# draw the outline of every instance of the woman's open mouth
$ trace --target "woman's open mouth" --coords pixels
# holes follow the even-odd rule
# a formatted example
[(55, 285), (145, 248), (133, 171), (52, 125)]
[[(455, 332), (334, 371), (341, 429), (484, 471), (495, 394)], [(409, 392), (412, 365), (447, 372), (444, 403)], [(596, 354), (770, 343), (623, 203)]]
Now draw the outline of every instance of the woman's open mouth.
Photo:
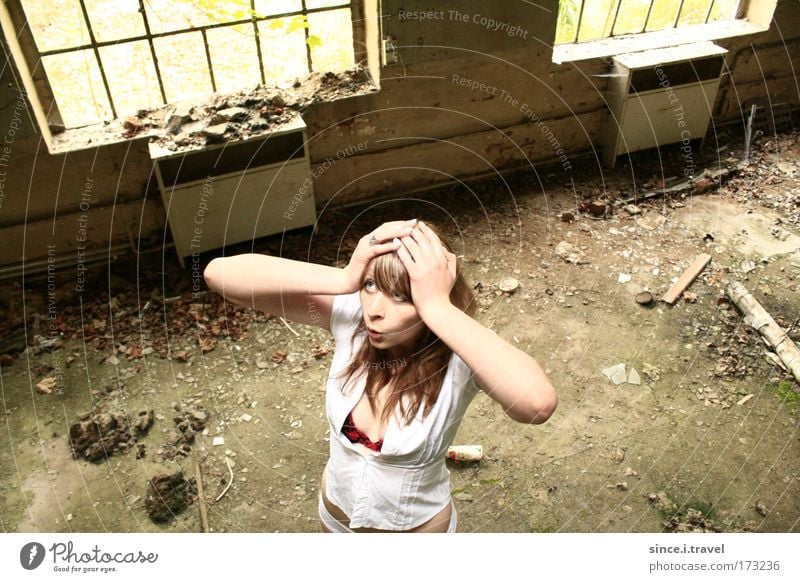
[(369, 337), (373, 340), (379, 340), (382, 338), (382, 334), (370, 328), (367, 328)]

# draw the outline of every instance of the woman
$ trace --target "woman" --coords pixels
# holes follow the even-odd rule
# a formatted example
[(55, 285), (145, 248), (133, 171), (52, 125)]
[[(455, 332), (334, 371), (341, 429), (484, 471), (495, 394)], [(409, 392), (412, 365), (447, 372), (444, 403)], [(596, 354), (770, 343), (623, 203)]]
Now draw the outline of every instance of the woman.
[(330, 457), (322, 477), (319, 508), (323, 531), (372, 531), (453, 532), (457, 523), (444, 456), (474, 395), (481, 389), (503, 406), (509, 417), (520, 422), (538, 424), (545, 422), (557, 407), (557, 395), (543, 370), (532, 357), (510, 345), (471, 317), (474, 297), (463, 279), (453, 250), (429, 225), (413, 220), (385, 223), (359, 241), (348, 265), (343, 269), (254, 254), (213, 259), (203, 273), (210, 288), (232, 302), (332, 331), (336, 346), (326, 389), (326, 409), (330, 430)]

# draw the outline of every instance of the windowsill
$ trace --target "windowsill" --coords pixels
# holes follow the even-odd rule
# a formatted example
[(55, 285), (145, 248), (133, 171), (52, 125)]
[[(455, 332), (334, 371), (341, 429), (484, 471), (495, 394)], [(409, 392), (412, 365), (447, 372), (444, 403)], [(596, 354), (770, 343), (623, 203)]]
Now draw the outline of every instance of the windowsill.
[(596, 58), (601, 58), (621, 54), (693, 43), (758, 33), (768, 30), (768, 26), (760, 26), (740, 18), (740, 20), (723, 21), (707, 24), (688, 26), (660, 31), (636, 34), (576, 43), (556, 45), (553, 50), (553, 62), (557, 64)]
[[(52, 143), (48, 145), (49, 153), (55, 155), (90, 149), (142, 139), (161, 142), (174, 152), (203, 149), (199, 135), (213, 123), (211, 119), (218, 109), (239, 106), (250, 110), (249, 117), (262, 122), (259, 130), (229, 122), (230, 129), (219, 143), (236, 142), (253, 137), (260, 131), (266, 134), (283, 128), (295, 115), (318, 103), (336, 101), (371, 94), (380, 90), (365, 70), (356, 68), (334, 74), (312, 73), (297, 86), (280, 90), (276, 87), (261, 86), (250, 92), (232, 93), (225, 98), (219, 94), (213, 94), (205, 100), (168, 105), (128, 117), (137, 119), (141, 126), (137, 132), (125, 127), (125, 119), (119, 119), (77, 128), (68, 129), (52, 136)], [(192, 133), (174, 135), (166, 130), (169, 118), (178, 106), (187, 114), (193, 105), (197, 110), (207, 112), (204, 117), (197, 119), (194, 123), (186, 122), (180, 129), (195, 126)], [(259, 110), (269, 101), (268, 97), (274, 94), (282, 95), (284, 102), (280, 109), (285, 110), (284, 119), (274, 123), (273, 127), (266, 127), (262, 120), (257, 120)], [(188, 147), (173, 145), (168, 142), (185, 137)], [(255, 103), (250, 106), (243, 105), (250, 98)], [(218, 107), (214, 104), (224, 102), (228, 103)]]

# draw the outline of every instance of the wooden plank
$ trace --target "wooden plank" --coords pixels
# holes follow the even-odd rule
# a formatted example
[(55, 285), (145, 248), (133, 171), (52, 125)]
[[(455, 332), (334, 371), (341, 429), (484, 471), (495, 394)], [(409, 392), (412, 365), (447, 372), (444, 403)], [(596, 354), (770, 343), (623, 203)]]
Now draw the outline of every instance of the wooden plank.
[(700, 254), (690, 266), (672, 286), (662, 298), (663, 301), (671, 305), (675, 303), (680, 296), (705, 268), (712, 258), (707, 254)]

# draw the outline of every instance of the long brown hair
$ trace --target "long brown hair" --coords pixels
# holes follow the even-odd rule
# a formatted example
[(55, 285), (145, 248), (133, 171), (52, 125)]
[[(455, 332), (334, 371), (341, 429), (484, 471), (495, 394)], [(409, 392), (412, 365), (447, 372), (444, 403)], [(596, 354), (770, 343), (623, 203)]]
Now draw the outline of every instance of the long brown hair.
[[(347, 367), (343, 370), (341, 377), (345, 378), (344, 385), (352, 387), (361, 376), (366, 374), (365, 392), (373, 414), (377, 414), (378, 393), (385, 387), (389, 387), (390, 392), (380, 416), (381, 421), (387, 421), (395, 409), (399, 406), (400, 415), (407, 425), (415, 418), (420, 408), (424, 406), (423, 416), (427, 416), (438, 398), (451, 356), (453, 351), (426, 326), (418, 340), (411, 355), (400, 360), (389, 359), (386, 351), (375, 347), (366, 339)], [(395, 252), (380, 255), (373, 260), (373, 278), (378, 289), (386, 294), (412, 298), (409, 274)], [(460, 264), (457, 260), (455, 282), (449, 295), (452, 304), (472, 317), (475, 311), (475, 295), (463, 277)], [(437, 235), (446, 249), (453, 253), (451, 245), (442, 235), (438, 228), (425, 222)], [(353, 343), (358, 335), (367, 333), (363, 317), (353, 335)]]

